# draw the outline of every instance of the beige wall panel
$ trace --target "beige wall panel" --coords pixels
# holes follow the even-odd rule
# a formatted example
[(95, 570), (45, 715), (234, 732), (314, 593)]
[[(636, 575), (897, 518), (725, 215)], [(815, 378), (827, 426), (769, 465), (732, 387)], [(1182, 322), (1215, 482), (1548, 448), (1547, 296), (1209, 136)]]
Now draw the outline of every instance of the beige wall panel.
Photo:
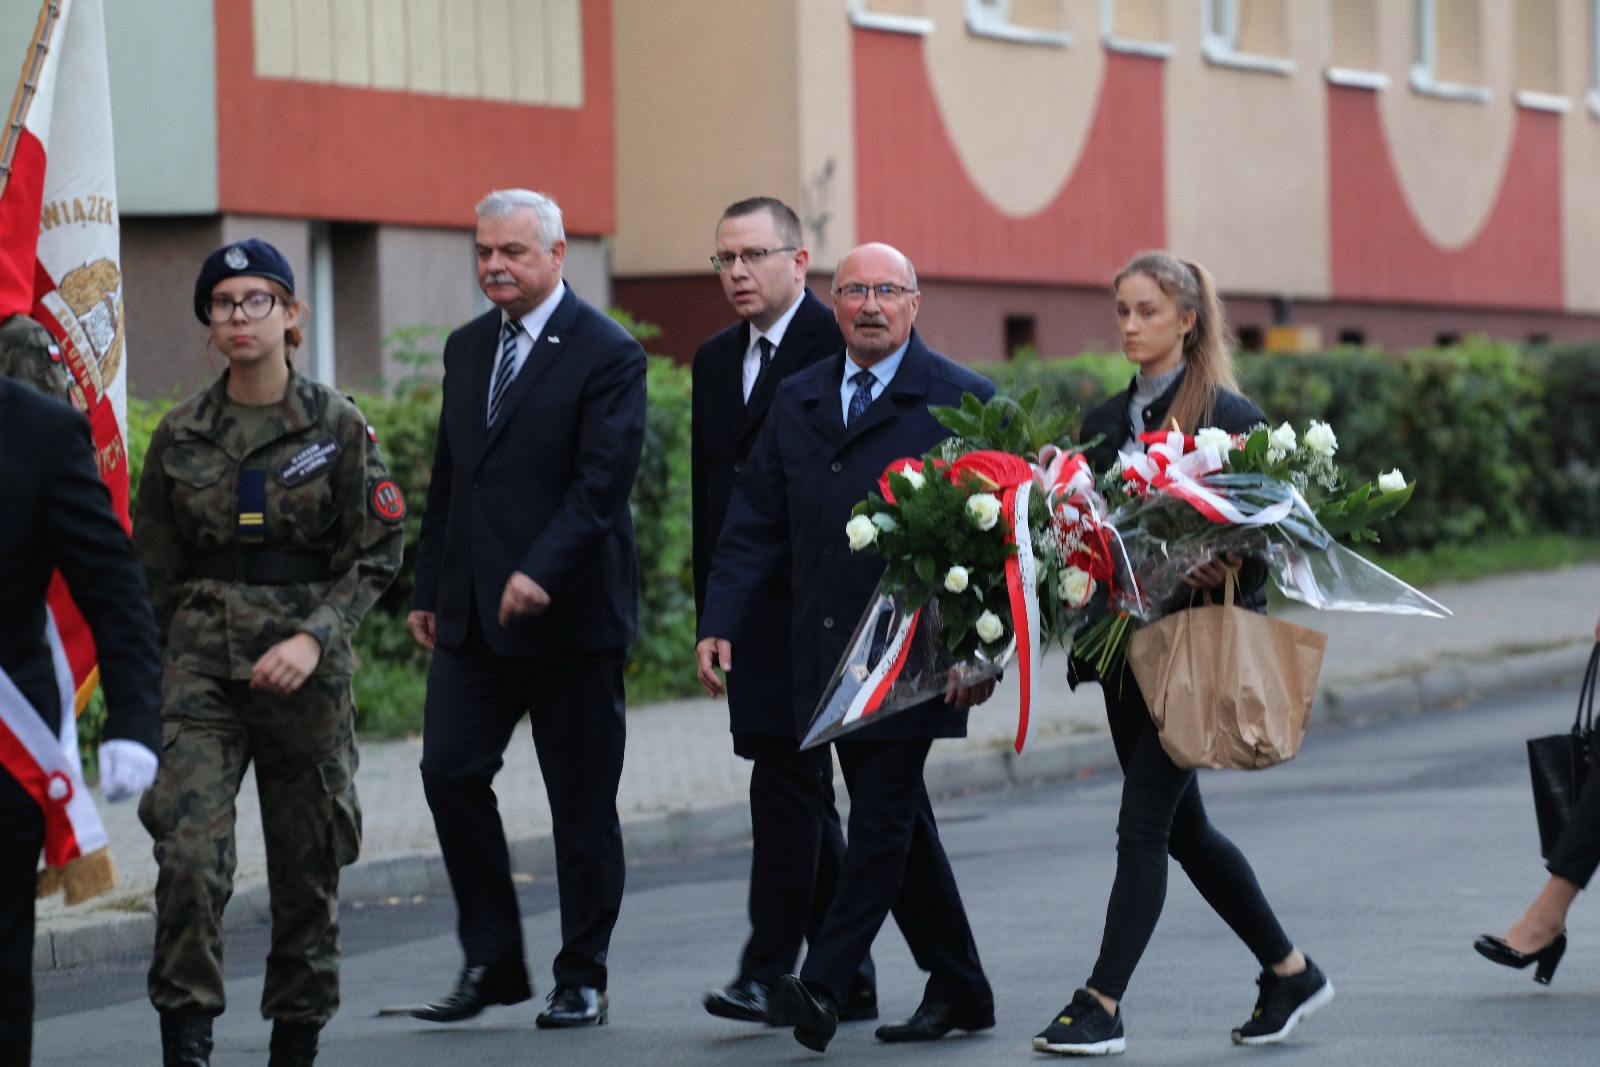
[(512, 0), (477, 0), (478, 79), (481, 92), (490, 99), (515, 100), (512, 77), (511, 24), (510, 8)]
[(1076, 39), (1067, 47), (1005, 41), (965, 31), (965, 0), (925, 0), (924, 9), (937, 28), (923, 40), (931, 84), (946, 128), (969, 176), (988, 200), (1010, 216), (1026, 216), (1038, 212), (1056, 197), (1077, 163), (1093, 117), (1104, 63), (1104, 51), (1099, 44), (1099, 6), (1081, 2), (1068, 7), (1065, 28)]
[(1328, 7), (1329, 31), (1328, 53), (1330, 65), (1353, 70), (1377, 70), (1379, 62), (1376, 0), (1325, 0)]
[(295, 39), (294, 0), (252, 0), (252, 20), (255, 70), (258, 77), (287, 78), (295, 77)]
[(333, 26), (330, 0), (293, 0), (293, 15), (295, 47), (294, 65), (297, 78), (328, 82), (333, 76)]
[(1512, 98), (1512, 0), (1481, 0), (1484, 39), (1504, 44), (1486, 51), (1482, 81), (1492, 93), (1489, 103), (1445, 99), (1409, 89), (1408, 71), (1416, 50), (1416, 26), (1409, 4), (1379, 4), (1380, 69), (1389, 75), (1393, 87), (1378, 94), (1379, 109), (1389, 150), (1409, 206), (1428, 237), (1443, 248), (1458, 249), (1470, 242), (1487, 220), (1496, 201), (1510, 151), (1515, 122)]
[(1562, 84), (1559, 34), (1561, 0), (1514, 0), (1515, 66), (1515, 85), (1518, 89), (1549, 93), (1560, 93)]
[(1481, 84), (1485, 75), (1487, 42), (1496, 42), (1495, 52), (1501, 51), (1511, 36), (1486, 34), (1484, 21), (1488, 14), (1484, 9), (1496, 0), (1434, 0), (1436, 25), (1436, 74), (1439, 81), (1470, 85)]
[(191, 302), (194, 281), (203, 258), (222, 244), (220, 219), (216, 216), (134, 218), (123, 216), (120, 235), (120, 250), (127, 335), (134, 340), (127, 366), (129, 395), (148, 400), (193, 394), (220, 374), (224, 361), (213, 353), (209, 364), (206, 353), (208, 330), (196, 321)]
[(407, 9), (409, 0), (367, 0), (371, 12), (372, 67), (372, 84), (374, 88), (396, 90), (405, 88), (408, 81)]
[(443, 60), (444, 91), (447, 95), (466, 96), (478, 96), (480, 91), (478, 80), (477, 17), (477, 0), (451, 0), (451, 4), (442, 21), (443, 32), (439, 42)]
[(513, 63), (512, 72), (512, 95), (515, 100), (524, 103), (542, 103), (549, 98), (548, 66), (545, 56), (548, 33), (546, 22), (546, 6), (542, 0), (515, 0), (510, 13)]
[[(918, 17), (925, 16), (924, 4), (933, 0), (864, 0), (863, 6), (868, 13)], [(839, 7), (835, 4), (830, 6)]]
[(800, 199), (793, 205), (801, 215), (811, 253), (813, 272), (830, 275), (839, 258), (859, 241), (857, 232), (854, 139), (856, 112), (851, 43), (852, 28), (834, 0), (799, 0), (794, 9), (794, 32), (797, 49), (797, 105)]
[[(1243, 53), (1285, 58), (1289, 53), (1287, 0), (1237, 0), (1237, 49)], [(1302, 2), (1301, 7), (1311, 7)]]
[(1165, 94), (1167, 223), (1172, 249), (1208, 265), (1224, 289), (1305, 296), (1326, 295), (1330, 290), (1327, 220), (1328, 202), (1326, 96), (1321, 72), (1324, 52), (1321, 5), (1298, 3), (1288, 10), (1288, 57), (1298, 66), (1291, 76), (1214, 66), (1200, 56), (1200, 16), (1186, 1), (1174, 0), (1168, 24), (1177, 53), (1166, 64)]
[(1009, 21), (1014, 25), (1028, 28), (1057, 31), (1068, 28), (1066, 7), (1071, 6), (1083, 7), (1087, 5), (1069, 5), (1067, 0), (1011, 0), (1009, 15)]
[(408, 73), (407, 88), (414, 92), (441, 93), (445, 91), (445, 79), (442, 48), (444, 15), (441, 0), (406, 0)]
[(331, 20), (333, 40), (333, 80), (341, 84), (367, 86), (373, 83), (372, 47), (373, 37), (372, 16), (368, 0), (331, 0)]
[(1116, 37), (1131, 40), (1165, 42), (1167, 38), (1167, 0), (1114, 0), (1113, 29)]
[(582, 106), (583, 92), (581, 0), (543, 0), (546, 7), (546, 25), (547, 31), (546, 58), (548, 73), (548, 102), (555, 105), (574, 107)]
[(1564, 93), (1573, 100), (1573, 110), (1563, 118), (1562, 175), (1563, 266), (1566, 304), (1573, 311), (1600, 312), (1600, 196), (1596, 195), (1597, 177), (1600, 173), (1600, 120), (1588, 112), (1584, 98), (1594, 79), (1590, 50), (1594, 27), (1591, 0), (1564, 0), (1560, 12), (1561, 22), (1559, 30)]
[[(752, 195), (773, 195), (795, 204), (801, 187), (798, 151), (795, 0), (764, 0), (760, 3), (727, 3), (720, 0), (614, 0), (618, 223), (613, 265), (618, 275), (688, 272), (711, 273), (705, 259), (712, 249), (714, 224), (727, 204)], [(846, 21), (843, 5), (834, 5), (837, 20)]]

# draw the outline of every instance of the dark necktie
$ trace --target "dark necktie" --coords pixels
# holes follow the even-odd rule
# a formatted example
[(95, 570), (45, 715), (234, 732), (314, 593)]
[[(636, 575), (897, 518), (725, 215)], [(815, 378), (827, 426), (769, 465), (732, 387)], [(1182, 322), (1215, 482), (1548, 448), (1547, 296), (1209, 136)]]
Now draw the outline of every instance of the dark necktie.
[(760, 388), (772, 365), (775, 350), (771, 340), (764, 336), (757, 339), (757, 344), (759, 351), (759, 365), (758, 372), (749, 394), (746, 398), (747, 403), (754, 397)]
[(855, 390), (850, 399), (846, 423), (847, 427), (853, 424), (870, 405), (875, 377), (870, 371), (858, 371), (850, 380)]
[(515, 361), (518, 336), (521, 330), (520, 324), (514, 320), (507, 320), (503, 326), (501, 351), (495, 370), (491, 386), (488, 412), (487, 425), (492, 427), (499, 413), (502, 402), (515, 376)]

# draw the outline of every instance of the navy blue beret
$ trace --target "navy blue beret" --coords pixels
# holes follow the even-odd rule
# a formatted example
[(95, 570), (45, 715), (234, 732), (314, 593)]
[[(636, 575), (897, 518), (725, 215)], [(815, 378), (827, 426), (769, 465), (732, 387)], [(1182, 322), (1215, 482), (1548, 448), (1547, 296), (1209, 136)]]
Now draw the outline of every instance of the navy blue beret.
[(275, 247), (261, 239), (251, 238), (219, 248), (209, 255), (203, 263), (196, 281), (194, 295), (194, 308), (197, 316), (203, 324), (210, 325), (208, 309), (213, 289), (222, 281), (235, 276), (256, 276), (280, 283), (290, 294), (294, 294), (294, 276), (289, 263)]

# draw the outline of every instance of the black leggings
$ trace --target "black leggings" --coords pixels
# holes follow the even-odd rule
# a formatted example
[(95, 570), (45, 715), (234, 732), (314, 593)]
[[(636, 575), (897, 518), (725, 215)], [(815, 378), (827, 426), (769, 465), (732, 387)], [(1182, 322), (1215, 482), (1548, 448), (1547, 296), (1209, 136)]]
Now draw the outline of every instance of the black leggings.
[(1120, 1001), (1159, 919), (1166, 894), (1169, 855), (1178, 861), (1202, 897), (1244, 942), (1264, 968), (1282, 961), (1293, 951), (1242, 852), (1209, 822), (1201, 799), (1195, 770), (1178, 768), (1166, 754), (1131, 671), (1124, 667), (1121, 678), (1103, 682), (1109, 725), (1125, 780), (1118, 825), (1118, 859), (1100, 952), (1088, 985), (1106, 997)]

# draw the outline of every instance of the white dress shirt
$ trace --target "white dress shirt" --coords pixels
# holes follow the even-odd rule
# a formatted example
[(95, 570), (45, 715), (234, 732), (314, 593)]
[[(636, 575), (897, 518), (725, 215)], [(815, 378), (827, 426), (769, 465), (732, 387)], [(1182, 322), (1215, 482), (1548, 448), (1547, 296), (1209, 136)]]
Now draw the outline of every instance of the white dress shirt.
[(801, 295), (765, 333), (750, 323), (750, 337), (742, 367), (742, 386), (744, 399), (748, 403), (760, 371), (760, 348), (758, 342), (761, 337), (766, 337), (771, 344), (775, 356), (790, 323), (804, 297), (803, 289)]

